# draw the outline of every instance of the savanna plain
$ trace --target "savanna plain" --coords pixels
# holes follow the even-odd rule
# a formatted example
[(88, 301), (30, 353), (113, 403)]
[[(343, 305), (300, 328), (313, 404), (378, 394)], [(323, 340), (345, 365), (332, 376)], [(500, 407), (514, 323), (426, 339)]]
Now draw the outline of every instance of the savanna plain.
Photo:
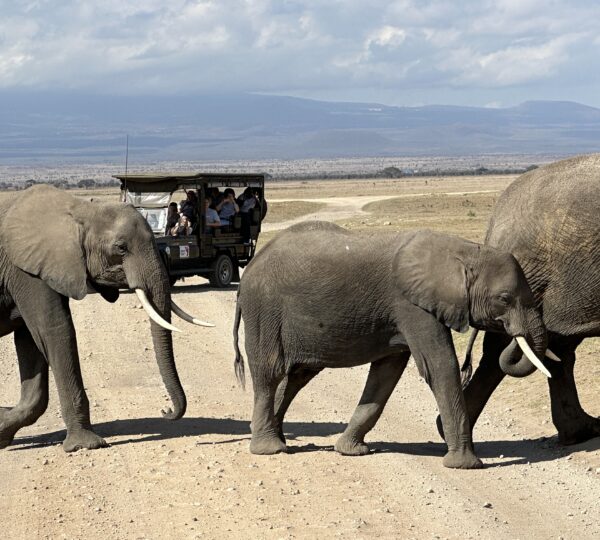
[[(391, 538), (576, 539), (600, 537), (600, 438), (570, 448), (559, 445), (552, 425), (546, 379), (538, 372), (525, 379), (505, 379), (481, 416), (474, 433), (475, 449), (487, 468), (467, 471), (444, 469), (441, 461), (446, 449), (435, 428), (436, 407), (433, 396), (411, 360), (375, 429), (367, 437), (373, 452), (365, 457), (343, 457), (332, 450), (360, 396), (369, 366), (343, 370), (327, 370), (310, 383), (293, 402), (284, 426), (290, 454), (257, 457), (248, 453), (252, 399), (251, 385), (243, 392), (237, 385), (233, 371), (232, 331), (236, 290), (215, 290), (201, 277), (178, 282), (172, 292), (177, 303), (196, 316), (216, 323), (216, 328), (199, 328), (176, 322), (186, 332), (174, 335), (175, 356), (188, 400), (187, 416), (174, 423), (160, 418), (160, 408), (168, 404), (155, 361), (147, 319), (135, 295), (124, 293), (114, 306), (93, 295), (71, 305), (77, 332), (82, 369), (96, 429), (110, 444), (110, 448), (65, 454), (60, 444), (65, 434), (52, 379), (50, 408), (36, 424), (19, 432), (13, 445), (0, 452), (0, 521), (2, 538), (140, 538)], [(270, 207), (258, 245), (263, 246), (282, 228), (305, 219), (326, 219), (353, 230), (386, 231), (428, 227), (482, 242), (491, 210), (501, 191), (515, 178), (508, 176), (273, 182), (265, 188)], [(579, 350), (576, 373), (580, 398), (588, 413), (599, 416), (600, 342), (589, 339)], [(13, 405), (19, 398), (19, 377), (12, 338), (0, 339), (0, 405)], [(116, 201), (117, 189), (76, 192), (78, 196)], [(454, 334), (458, 355), (462, 359), (468, 335)], [(475, 358), (480, 357), (481, 337), (477, 343)]]

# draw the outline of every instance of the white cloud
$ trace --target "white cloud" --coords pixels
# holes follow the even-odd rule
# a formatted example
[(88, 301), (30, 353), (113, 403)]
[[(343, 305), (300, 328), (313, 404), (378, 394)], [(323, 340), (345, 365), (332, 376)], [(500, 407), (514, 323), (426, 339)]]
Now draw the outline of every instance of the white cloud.
[(568, 50), (571, 45), (582, 39), (582, 36), (572, 35), (567, 35), (540, 44), (528, 45), (517, 44), (502, 49), (487, 53), (480, 53), (468, 48), (456, 50), (445, 68), (455, 72), (454, 84), (469, 84), (478, 83), (484, 86), (505, 86), (519, 84), (543, 79), (557, 72), (561, 65), (569, 60)]
[(373, 44), (384, 47), (393, 48), (399, 47), (406, 39), (406, 31), (400, 28), (388, 25), (387, 25), (372, 33), (367, 39), (366, 45), (368, 49)]
[(333, 96), (337, 88), (340, 97), (362, 99), (369, 95), (417, 95), (423, 100), (431, 92), (463, 90), (465, 97), (479, 91), (481, 105), (501, 98), (493, 92), (524, 85), (542, 92), (551, 79), (555, 88), (572, 88), (574, 80), (589, 88), (598, 82), (600, 3), (588, 0), (465, 0), (460, 3), (449, 0), (372, 0), (367, 3), (356, 0), (229, 0), (225, 1), (173, 0), (167, 3), (162, 0), (39, 0), (19, 3), (3, 2), (0, 24), (0, 86), (7, 88), (18, 86), (82, 88), (128, 92), (179, 92), (232, 90)]

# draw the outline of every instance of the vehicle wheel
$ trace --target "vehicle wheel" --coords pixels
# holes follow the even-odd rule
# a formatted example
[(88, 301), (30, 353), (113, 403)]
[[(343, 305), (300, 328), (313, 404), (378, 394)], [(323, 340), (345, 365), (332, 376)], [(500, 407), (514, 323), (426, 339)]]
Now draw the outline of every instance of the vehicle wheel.
[(221, 253), (213, 264), (213, 270), (214, 270), (209, 279), (211, 285), (217, 287), (227, 287), (231, 282), (233, 277), (234, 271), (233, 263), (231, 259), (228, 255), (222, 254)]

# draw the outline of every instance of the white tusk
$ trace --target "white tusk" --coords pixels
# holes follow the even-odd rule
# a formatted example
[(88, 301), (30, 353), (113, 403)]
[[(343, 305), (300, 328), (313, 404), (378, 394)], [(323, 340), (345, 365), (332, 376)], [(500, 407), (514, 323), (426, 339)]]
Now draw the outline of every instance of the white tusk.
[(557, 362), (561, 362), (562, 360), (555, 354), (549, 349), (547, 349), (545, 353), (545, 356), (550, 359)]
[(162, 327), (168, 330), (178, 332), (182, 332), (180, 330), (166, 321), (158, 314), (149, 301), (144, 291), (140, 289), (134, 289), (143, 307), (151, 319)]
[(215, 325), (211, 323), (200, 320), (190, 315), (184, 311), (171, 299), (171, 304), (172, 310), (176, 315), (187, 322), (200, 326), (209, 327), (215, 327)]
[(516, 340), (523, 352), (526, 356), (532, 363), (537, 368), (549, 378), (551, 378), (551, 374), (536, 355), (530, 347), (526, 340), (523, 336), (517, 336)]

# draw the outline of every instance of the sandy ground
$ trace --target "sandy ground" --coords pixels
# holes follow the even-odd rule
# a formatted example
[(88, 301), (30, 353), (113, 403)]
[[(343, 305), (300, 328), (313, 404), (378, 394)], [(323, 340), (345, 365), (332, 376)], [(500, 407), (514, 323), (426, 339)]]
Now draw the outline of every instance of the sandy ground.
[[(377, 426), (368, 436), (373, 452), (366, 457), (342, 457), (333, 451), (333, 444), (350, 417), (366, 379), (367, 367), (325, 371), (307, 386), (292, 405), (285, 426), (290, 454), (273, 456), (252, 456), (248, 451), (252, 390), (242, 391), (235, 383), (231, 335), (236, 290), (215, 290), (198, 277), (173, 288), (176, 302), (197, 316), (216, 323), (216, 328), (197, 328), (177, 322), (186, 333), (174, 335), (176, 358), (189, 403), (187, 415), (176, 423), (160, 419), (160, 408), (168, 402), (155, 363), (147, 320), (134, 295), (124, 293), (114, 306), (95, 295), (71, 304), (78, 336), (82, 367), (96, 429), (112, 445), (105, 449), (65, 454), (59, 444), (65, 436), (53, 382), (49, 409), (36, 425), (21, 431), (12, 446), (0, 452), (0, 520), (3, 538), (392, 538), (579, 539), (600, 537), (600, 439), (568, 449), (557, 445), (553, 426), (536, 416), (526, 417), (521, 403), (493, 397), (475, 430), (476, 451), (487, 467), (477, 471), (455, 471), (441, 466), (445, 448), (435, 429), (436, 406), (432, 395), (411, 361)], [(12, 405), (18, 398), (18, 378), (13, 342), (8, 336), (0, 341), (1, 405)], [(543, 377), (537, 372), (529, 380)]]

